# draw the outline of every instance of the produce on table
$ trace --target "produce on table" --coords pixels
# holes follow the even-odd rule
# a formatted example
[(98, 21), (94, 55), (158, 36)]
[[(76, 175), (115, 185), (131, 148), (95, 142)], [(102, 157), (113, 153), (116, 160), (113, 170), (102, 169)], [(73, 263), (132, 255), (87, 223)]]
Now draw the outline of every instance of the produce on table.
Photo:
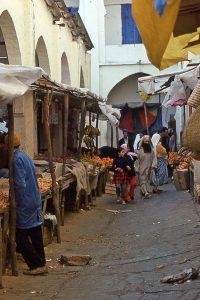
[(178, 165), (177, 170), (187, 170), (189, 166), (190, 165), (186, 162), (182, 162)]
[(9, 195), (9, 191), (7, 190), (3, 191), (2, 189), (0, 192), (0, 208), (5, 208), (9, 207), (9, 201), (8, 203)]
[(38, 178), (38, 182), (39, 188), (41, 193), (43, 193), (51, 189), (52, 185), (52, 179), (48, 178)]
[(177, 160), (178, 154), (177, 152), (169, 152), (168, 157), (168, 164), (170, 165), (175, 164), (173, 163)]
[(104, 158), (101, 159), (99, 156), (92, 156), (85, 154), (83, 154), (82, 157), (82, 161), (85, 161), (91, 163), (91, 164), (96, 166), (100, 168), (101, 169), (108, 167), (111, 167), (113, 162), (113, 159), (109, 158), (110, 157)]
[(183, 169), (188, 169), (189, 165), (193, 158), (192, 157), (192, 152), (187, 149), (186, 151), (184, 147), (183, 150), (179, 150), (179, 152), (170, 152), (169, 155), (168, 160), (168, 164), (171, 165), (175, 164), (178, 165), (178, 169), (182, 170)]
[[(41, 153), (37, 154), (34, 155), (34, 160), (44, 160), (48, 161), (48, 159), (47, 154)], [(77, 159), (77, 158), (75, 153), (71, 151), (67, 151), (65, 155), (67, 157), (65, 158), (72, 159)], [(59, 156), (53, 156), (52, 158), (53, 162), (57, 162), (62, 163), (63, 161), (63, 157)]]

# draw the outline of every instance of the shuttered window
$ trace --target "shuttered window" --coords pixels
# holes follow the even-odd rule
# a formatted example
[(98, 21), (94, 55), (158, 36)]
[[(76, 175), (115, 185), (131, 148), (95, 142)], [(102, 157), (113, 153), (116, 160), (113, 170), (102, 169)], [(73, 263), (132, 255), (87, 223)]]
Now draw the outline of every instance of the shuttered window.
[(121, 10), (122, 28), (122, 44), (142, 44), (141, 36), (140, 35), (137, 27), (136, 24), (133, 19), (131, 9), (131, 4), (122, 4), (121, 6)]

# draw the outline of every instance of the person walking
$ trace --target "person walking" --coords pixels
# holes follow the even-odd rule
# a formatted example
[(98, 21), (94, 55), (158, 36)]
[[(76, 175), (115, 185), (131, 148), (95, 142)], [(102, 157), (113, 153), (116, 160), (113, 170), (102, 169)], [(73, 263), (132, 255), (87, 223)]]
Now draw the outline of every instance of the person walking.
[(161, 186), (168, 183), (168, 173), (167, 162), (168, 160), (167, 151), (161, 144), (161, 138), (160, 134), (154, 134), (152, 138), (152, 142), (156, 156), (157, 162), (157, 173), (156, 171), (157, 185), (160, 186)]
[(114, 172), (114, 176), (113, 181), (116, 186), (117, 202), (117, 203), (126, 204), (125, 200), (126, 188), (128, 181), (127, 171), (129, 170), (129, 166), (128, 161), (124, 156), (125, 155), (125, 151), (121, 148), (119, 148), (118, 151), (118, 157), (114, 159), (113, 164), (111, 170), (112, 171)]
[[(146, 135), (141, 139), (141, 140), (137, 154), (137, 159), (135, 163), (135, 170), (138, 175), (140, 187), (141, 187), (141, 193), (145, 198), (149, 198), (151, 196), (150, 193), (149, 189), (150, 179), (150, 172), (156, 168), (156, 161), (155, 154), (152, 143), (151, 142), (150, 136)], [(156, 183), (153, 184), (156, 185)]]
[(175, 152), (176, 150), (176, 135), (174, 130), (170, 128), (168, 131), (169, 137), (169, 152)]
[(128, 202), (130, 202), (130, 200), (134, 200), (135, 189), (137, 185), (135, 176), (136, 176), (134, 165), (135, 160), (137, 159), (137, 155), (135, 153), (131, 152), (130, 153), (130, 149), (129, 145), (124, 144), (120, 147), (126, 152), (125, 155), (126, 158), (128, 162), (129, 168), (127, 171), (128, 181), (128, 183), (126, 189), (125, 201)]
[[(16, 202), (16, 239), (17, 249), (22, 255), (29, 269), (22, 272), (26, 275), (40, 275), (49, 273), (47, 268), (43, 243), (42, 230), (42, 202), (35, 171), (34, 165), (30, 157), (19, 149), (20, 144), (20, 140), (17, 134), (14, 134), (14, 145), (13, 168), (14, 187)], [(8, 136), (6, 136), (5, 141), (6, 145), (8, 145)]]

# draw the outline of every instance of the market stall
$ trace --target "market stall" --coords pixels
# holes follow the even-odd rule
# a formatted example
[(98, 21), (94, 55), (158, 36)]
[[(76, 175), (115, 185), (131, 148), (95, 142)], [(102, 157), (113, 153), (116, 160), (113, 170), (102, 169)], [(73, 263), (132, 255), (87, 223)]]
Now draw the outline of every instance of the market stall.
[[(0, 90), (0, 99), (4, 105), (8, 103), (8, 120), (9, 127), (8, 131), (9, 135), (8, 143), (9, 153), (9, 180), (5, 189), (5, 194), (1, 194), (2, 198), (8, 202), (8, 194), (10, 200), (9, 204), (10, 218), (8, 231), (8, 219), (6, 219), (8, 208), (1, 202), (2, 206), (0, 215), (1, 225), (1, 239), (6, 241), (5, 236), (5, 232), (9, 231), (9, 237), (11, 248), (11, 262), (13, 275), (18, 275), (15, 248), (15, 228), (16, 224), (15, 199), (13, 179), (13, 168), (12, 164), (13, 152), (14, 118), (12, 101), (18, 97), (23, 95), (28, 91), (30, 99), (31, 92), (35, 103), (34, 107), (37, 114), (37, 126), (41, 121), (43, 130), (38, 129), (38, 145), (34, 162), (36, 166), (43, 207), (43, 211), (44, 221), (51, 219), (54, 223), (57, 241), (61, 243), (60, 224), (64, 224), (64, 214), (66, 202), (71, 205), (72, 210), (78, 210), (82, 204), (84, 208), (88, 208), (95, 198), (97, 188), (100, 178), (104, 178), (101, 185), (105, 185), (105, 175), (108, 168), (108, 161), (96, 161), (92, 164), (88, 159), (81, 157), (81, 151), (82, 141), (84, 136), (88, 135), (91, 143), (92, 139), (98, 146), (98, 140), (99, 130), (91, 126), (91, 118), (95, 116), (97, 127), (99, 117), (102, 112), (98, 103), (105, 107), (105, 103), (102, 99), (91, 93), (86, 89), (77, 89), (53, 82), (46, 76), (40, 68), (29, 68), (18, 66), (8, 66), (3, 69), (1, 79), (1, 66), (0, 69), (0, 78), (4, 83), (5, 90)], [(69, 134), (69, 127), (74, 120), (79, 122), (76, 125), (72, 124), (77, 136), (77, 140), (70, 150), (72, 141)], [(3, 270), (6, 247), (6, 243), (2, 243), (1, 255), (0, 262), (0, 278)], [(86, 120), (85, 121), (86, 112), (88, 112), (89, 118), (89, 128), (94, 133), (91, 135), (85, 132), (89, 129), (85, 126)], [(7, 71), (10, 77), (10, 81), (3, 78)], [(89, 146), (90, 154), (90, 160), (93, 155)], [(23, 100), (26, 100), (26, 94)], [(20, 88), (18, 85), (20, 81)], [(72, 120), (69, 119), (73, 116)]]
[[(13, 174), (13, 158), (14, 148), (13, 144), (14, 128), (14, 124), (13, 103), (14, 99), (18, 98), (26, 93), (30, 84), (36, 80), (41, 77), (43, 72), (41, 68), (35, 68), (20, 66), (16, 66), (6, 65), (0, 64), (0, 105), (7, 105), (8, 109), (8, 142), (9, 164), (9, 181), (7, 181), (7, 186), (2, 186), (1, 195), (1, 228), (0, 237), (1, 241), (0, 266), (0, 282), (2, 286), (2, 275), (4, 268), (5, 264), (6, 250), (6, 246), (7, 234), (9, 235), (10, 253), (11, 259), (12, 275), (18, 275), (17, 267), (16, 254), (15, 232), (16, 230), (16, 209), (14, 189)], [(10, 216), (8, 224), (8, 215)], [(9, 214), (8, 213), (8, 205), (9, 207)], [(9, 200), (9, 206), (8, 204), (8, 198)]]
[(189, 190), (189, 188), (192, 192), (192, 185), (191, 187), (192, 182), (191, 173), (190, 171), (193, 165), (193, 162), (192, 153), (189, 149), (185, 148), (181, 148), (178, 152), (170, 152), (169, 155), (168, 159), (168, 163), (173, 169), (173, 178), (176, 189), (177, 190)]
[(199, 80), (200, 68), (199, 64), (190, 64), (185, 68), (172, 73), (168, 73), (151, 76), (140, 77), (138, 80), (138, 90), (146, 95), (153, 95), (162, 93), (164, 97), (162, 104), (167, 109), (172, 107), (176, 108), (176, 125), (174, 129), (176, 131), (177, 147), (181, 150), (177, 153), (169, 153), (169, 164), (175, 168), (174, 175), (174, 181), (177, 189), (189, 189), (192, 195), (198, 195), (198, 187), (200, 182), (198, 161), (200, 156), (199, 152), (198, 135), (199, 118), (198, 111), (199, 107), (200, 87)]

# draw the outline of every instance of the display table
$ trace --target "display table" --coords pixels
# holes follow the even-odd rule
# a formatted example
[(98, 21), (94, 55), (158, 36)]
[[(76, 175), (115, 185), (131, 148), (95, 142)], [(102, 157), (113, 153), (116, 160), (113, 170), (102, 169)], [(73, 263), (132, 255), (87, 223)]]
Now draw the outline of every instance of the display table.
[(60, 213), (61, 225), (64, 225), (64, 221), (65, 205), (65, 193), (68, 188), (69, 188), (72, 183), (76, 181), (76, 178), (70, 173), (68, 173), (63, 176), (59, 178), (58, 177), (59, 191), (59, 201)]

